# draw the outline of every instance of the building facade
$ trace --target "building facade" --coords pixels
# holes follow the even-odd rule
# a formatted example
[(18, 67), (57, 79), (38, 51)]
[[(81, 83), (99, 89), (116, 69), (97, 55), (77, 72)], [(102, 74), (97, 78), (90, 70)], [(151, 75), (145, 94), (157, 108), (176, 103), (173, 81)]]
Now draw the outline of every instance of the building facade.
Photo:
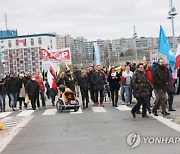
[(49, 34), (43, 33), (45, 34), (39, 34), (27, 35), (17, 36), (19, 35), (13, 36), (1, 37), (0, 40), (0, 44), (2, 55), (2, 61), (4, 65), (5, 71), (6, 72), (22, 72), (20, 71), (29, 72), (42, 71), (43, 67), (42, 61), (41, 58), (41, 51), (40, 53), (41, 48), (50, 49), (48, 50), (55, 49), (56, 49), (56, 38), (54, 34)]

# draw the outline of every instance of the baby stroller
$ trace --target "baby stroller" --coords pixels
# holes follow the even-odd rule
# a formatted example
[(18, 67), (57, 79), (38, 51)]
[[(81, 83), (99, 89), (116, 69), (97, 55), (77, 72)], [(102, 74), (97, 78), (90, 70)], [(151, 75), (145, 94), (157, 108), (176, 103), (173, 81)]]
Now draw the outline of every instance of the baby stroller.
[(61, 92), (60, 96), (57, 101), (56, 103), (56, 107), (58, 112), (62, 112), (64, 110), (74, 109), (74, 110), (76, 113), (79, 109), (79, 102), (76, 98), (76, 94), (71, 90), (70, 89), (65, 87), (64, 85), (60, 85), (59, 88), (60, 92)]

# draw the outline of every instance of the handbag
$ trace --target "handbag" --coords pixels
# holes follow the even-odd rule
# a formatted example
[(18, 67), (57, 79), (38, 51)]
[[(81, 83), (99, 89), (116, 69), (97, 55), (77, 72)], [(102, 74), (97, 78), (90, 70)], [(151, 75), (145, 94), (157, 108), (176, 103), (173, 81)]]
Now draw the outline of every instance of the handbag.
[(28, 95), (26, 95), (25, 100), (25, 104), (29, 104), (30, 101)]

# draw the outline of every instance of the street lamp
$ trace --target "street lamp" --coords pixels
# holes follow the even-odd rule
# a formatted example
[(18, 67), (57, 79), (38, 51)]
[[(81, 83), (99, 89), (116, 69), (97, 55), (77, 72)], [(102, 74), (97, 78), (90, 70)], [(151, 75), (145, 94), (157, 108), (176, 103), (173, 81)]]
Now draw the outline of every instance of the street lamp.
[(135, 27), (135, 24), (134, 27), (134, 31), (133, 35), (134, 43), (135, 57), (135, 58), (137, 64), (137, 58), (138, 58), (137, 54), (137, 50), (136, 43), (137, 35)]
[(174, 25), (174, 18), (177, 14), (175, 7), (173, 5), (172, 0), (170, 0), (169, 4), (169, 8), (168, 17), (166, 18), (171, 19), (172, 24), (172, 28), (173, 40), (173, 51), (175, 55), (175, 38)]

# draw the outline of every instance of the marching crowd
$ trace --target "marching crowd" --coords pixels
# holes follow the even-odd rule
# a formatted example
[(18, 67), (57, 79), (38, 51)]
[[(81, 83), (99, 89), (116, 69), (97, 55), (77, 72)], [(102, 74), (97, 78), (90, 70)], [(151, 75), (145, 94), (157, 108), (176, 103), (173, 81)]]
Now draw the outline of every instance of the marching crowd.
[[(77, 97), (81, 94), (82, 99), (82, 103), (83, 109), (88, 108), (89, 100), (93, 101), (93, 106), (99, 106), (104, 107), (104, 98), (107, 93), (113, 107), (118, 107), (119, 91), (124, 105), (131, 106), (132, 104), (132, 96), (137, 99), (137, 103), (132, 107), (131, 114), (135, 119), (136, 115), (139, 111), (142, 104), (142, 118), (148, 118), (147, 111), (150, 113), (152, 112), (155, 116), (158, 116), (157, 110), (161, 108), (162, 114), (165, 116), (171, 114), (166, 110), (171, 111), (176, 111), (173, 107), (173, 101), (175, 90), (174, 81), (173, 83), (171, 68), (170, 70), (169, 64), (166, 64), (163, 58), (159, 58), (158, 62), (154, 62), (152, 65), (150, 60), (144, 65), (143, 63), (135, 64), (130, 64), (128, 61), (125, 66), (117, 67), (111, 67), (110, 70), (103, 68), (99, 65), (95, 67), (91, 66), (89, 68), (80, 70), (76, 66), (72, 73), (70, 69), (63, 70), (57, 75), (56, 80), (57, 87), (64, 85), (70, 89), (75, 92)], [(7, 95), (9, 101), (9, 105), (14, 112), (18, 105), (20, 110), (22, 109), (22, 105), (27, 109), (27, 104), (25, 100), (26, 96), (28, 96), (33, 110), (37, 107), (40, 108), (40, 106), (45, 107), (46, 105), (46, 98), (51, 99), (52, 106), (55, 106), (55, 98), (58, 93), (58, 89), (51, 88), (46, 77), (48, 76), (42, 77), (39, 72), (26, 74), (27, 73), (22, 72), (17, 76), (12, 73), (9, 74), (7, 73), (0, 83), (0, 111), (5, 113), (6, 109), (6, 105), (7, 101), (6, 97)], [(153, 105), (150, 101), (151, 100), (153, 91), (155, 95), (155, 101)], [(41, 99), (41, 105), (39, 104)], [(179, 92), (179, 88), (177, 92)]]

